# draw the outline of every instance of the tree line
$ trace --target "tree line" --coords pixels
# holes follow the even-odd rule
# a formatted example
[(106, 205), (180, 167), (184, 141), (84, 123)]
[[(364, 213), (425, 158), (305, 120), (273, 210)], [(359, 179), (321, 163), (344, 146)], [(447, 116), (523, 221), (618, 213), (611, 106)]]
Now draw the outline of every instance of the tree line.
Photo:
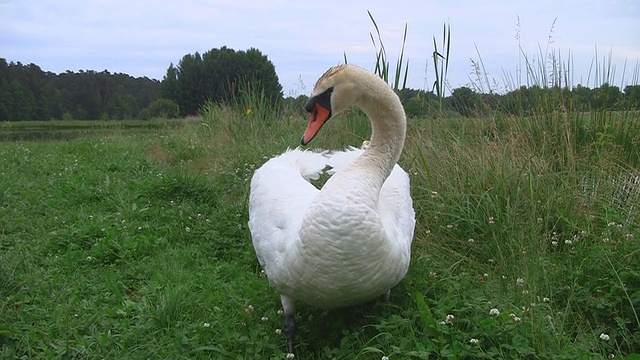
[(438, 98), (433, 92), (410, 89), (399, 90), (399, 95), (404, 106), (408, 117), (436, 116), (443, 112), (466, 117), (481, 116), (493, 113), (499, 113), (515, 116), (528, 116), (552, 111), (567, 112), (583, 112), (597, 110), (624, 111), (629, 110), (640, 110), (640, 85), (627, 85), (622, 92), (618, 87), (605, 83), (599, 87), (593, 89), (579, 85), (572, 89), (556, 87), (524, 86), (504, 94), (475, 92), (471, 87), (462, 87), (454, 89), (450, 95), (444, 98), (441, 106)]
[(135, 78), (126, 74), (90, 71), (66, 72), (59, 74), (44, 71), (35, 64), (24, 65), (19, 62), (8, 62), (2, 57), (0, 63), (0, 121), (17, 120), (51, 120), (72, 119), (92, 120), (103, 119), (130, 119), (135, 117), (146, 107), (159, 97), (160, 81), (145, 78)]
[[(162, 81), (146, 78), (135, 78), (126, 74), (90, 71), (68, 72), (57, 74), (44, 71), (34, 64), (23, 65), (0, 58), (0, 121), (80, 119), (84, 120), (111, 119), (147, 119), (155, 117), (172, 118), (197, 114), (205, 102), (232, 103), (245, 96), (257, 93), (278, 108), (301, 111), (307, 99), (306, 95), (284, 98), (274, 65), (258, 50), (236, 51), (226, 47), (202, 53), (186, 54), (176, 64), (170, 64)], [(622, 90), (606, 83), (593, 89), (579, 85), (571, 89), (556, 87), (524, 86), (504, 94), (477, 92), (469, 87), (454, 88), (450, 95), (440, 100), (432, 91), (405, 89), (398, 91), (408, 117), (427, 117), (445, 114), (453, 116), (480, 116), (496, 112), (517, 116), (525, 116), (548, 111), (633, 110), (640, 110), (640, 85), (628, 85)]]

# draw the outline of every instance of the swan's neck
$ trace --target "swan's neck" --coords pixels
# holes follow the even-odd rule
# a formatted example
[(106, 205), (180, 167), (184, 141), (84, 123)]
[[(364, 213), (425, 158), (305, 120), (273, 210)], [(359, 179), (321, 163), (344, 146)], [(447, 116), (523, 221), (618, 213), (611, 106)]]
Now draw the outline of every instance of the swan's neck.
[(384, 182), (399, 159), (403, 148), (406, 134), (406, 117), (401, 102), (395, 93), (381, 80), (375, 83), (376, 87), (367, 92), (357, 104), (363, 110), (370, 120), (372, 129), (371, 139), (368, 146), (362, 156), (354, 162), (353, 167), (366, 169), (380, 180), (379, 187)]

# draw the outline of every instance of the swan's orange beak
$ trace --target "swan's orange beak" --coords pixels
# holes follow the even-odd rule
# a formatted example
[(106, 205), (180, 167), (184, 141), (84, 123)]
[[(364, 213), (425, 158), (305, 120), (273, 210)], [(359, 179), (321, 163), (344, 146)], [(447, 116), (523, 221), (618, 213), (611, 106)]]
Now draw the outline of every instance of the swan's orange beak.
[(307, 145), (316, 135), (324, 124), (331, 116), (331, 110), (320, 104), (316, 103), (312, 111), (311, 112), (309, 122), (301, 140), (301, 145)]

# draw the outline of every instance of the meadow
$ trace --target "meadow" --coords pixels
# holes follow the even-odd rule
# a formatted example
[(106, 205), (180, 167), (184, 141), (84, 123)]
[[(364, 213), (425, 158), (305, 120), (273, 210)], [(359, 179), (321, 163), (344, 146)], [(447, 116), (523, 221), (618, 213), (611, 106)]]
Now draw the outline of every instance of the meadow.
[[(269, 111), (209, 105), (204, 108), (202, 118), (140, 132), (87, 133), (67, 141), (29, 140), (0, 142), (0, 357), (39, 359), (284, 359), (286, 348), (279, 298), (261, 272), (252, 247), (247, 224), (248, 187), (252, 172), (270, 157), (297, 145), (307, 120), (300, 114), (268, 115)], [(548, 112), (525, 118), (507, 117), (411, 119), (401, 165), (410, 173), (417, 220), (411, 266), (407, 277), (392, 291), (390, 299), (338, 311), (323, 311), (301, 304), (298, 310), (296, 359), (565, 359), (640, 358), (640, 169), (640, 114), (600, 111), (589, 113)], [(330, 121), (310, 147), (340, 149), (347, 144), (358, 145), (369, 136), (368, 122), (355, 110)]]

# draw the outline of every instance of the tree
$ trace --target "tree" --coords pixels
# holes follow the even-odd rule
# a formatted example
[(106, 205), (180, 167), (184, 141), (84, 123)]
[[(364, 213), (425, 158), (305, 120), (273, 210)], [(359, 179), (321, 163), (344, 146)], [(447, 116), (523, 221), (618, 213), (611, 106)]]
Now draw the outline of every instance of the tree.
[(178, 83), (178, 71), (175, 66), (171, 63), (165, 75), (161, 84), (161, 89), (160, 94), (162, 98), (169, 99), (177, 99), (179, 95), (178, 92), (179, 88)]
[(185, 55), (179, 62), (177, 66), (170, 64), (162, 83), (162, 94), (177, 103), (182, 115), (196, 114), (207, 99), (217, 103), (229, 103), (243, 91), (252, 91), (263, 94), (268, 101), (276, 102), (282, 99), (282, 89), (273, 65), (259, 50), (252, 48), (246, 51), (236, 51), (226, 47), (218, 49), (212, 49), (201, 55), (198, 53)]
[(450, 106), (460, 114), (466, 117), (470, 116), (477, 113), (479, 109), (479, 99), (478, 95), (471, 89), (467, 87), (462, 87), (453, 90), (449, 100)]
[(12, 80), (9, 85), (8, 96), (13, 108), (10, 111), (10, 120), (31, 120), (35, 118), (36, 100), (31, 91), (16, 80)]
[(171, 119), (179, 117), (179, 107), (174, 101), (169, 99), (159, 98), (149, 104), (149, 106), (141, 110), (138, 116), (143, 120), (147, 120), (155, 118), (167, 119)]
[(135, 97), (131, 94), (122, 94), (114, 97), (109, 100), (106, 107), (106, 112), (110, 119), (124, 120), (127, 119), (133, 119), (137, 113), (137, 102)]
[(615, 86), (611, 86), (607, 83), (603, 83), (599, 88), (594, 89), (593, 104), (595, 109), (613, 109), (616, 105), (621, 95), (619, 88)]
[(61, 119), (63, 113), (62, 110), (61, 94), (59, 90), (49, 84), (42, 88), (39, 98), (37, 102), (36, 115), (35, 119), (40, 120)]
[(627, 109), (640, 110), (640, 85), (629, 85), (624, 88), (624, 95), (627, 102)]

